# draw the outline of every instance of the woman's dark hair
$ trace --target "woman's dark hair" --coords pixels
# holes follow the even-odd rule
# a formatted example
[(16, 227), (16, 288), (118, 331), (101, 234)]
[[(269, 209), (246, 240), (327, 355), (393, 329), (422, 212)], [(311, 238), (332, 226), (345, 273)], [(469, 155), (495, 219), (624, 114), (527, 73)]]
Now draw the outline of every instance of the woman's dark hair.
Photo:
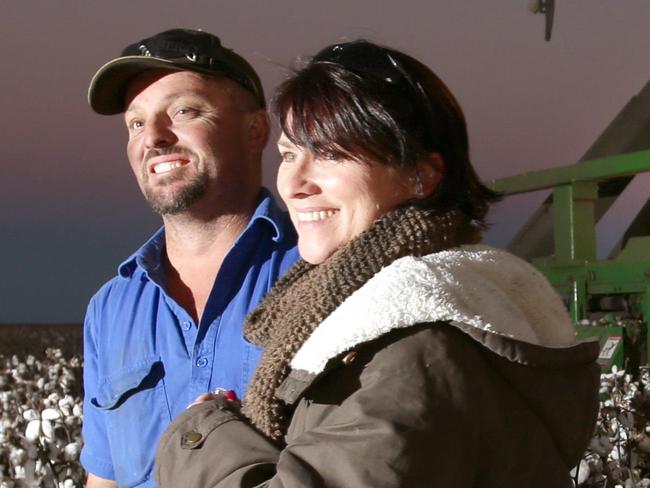
[(458, 102), (446, 86), (428, 67), (406, 54), (363, 40), (326, 47), (278, 88), (273, 104), (273, 109), (286, 136), (294, 143), (322, 157), (341, 157), (358, 160), (369, 159), (378, 163), (413, 168), (419, 160), (429, 158), (432, 153), (438, 153), (445, 163), (441, 183), (430, 199), (423, 201), (424, 206), (440, 208), (458, 208), (480, 227), (484, 227), (484, 219), (490, 202), (498, 199), (498, 195), (481, 184), (470, 162), (467, 131), (464, 117)]

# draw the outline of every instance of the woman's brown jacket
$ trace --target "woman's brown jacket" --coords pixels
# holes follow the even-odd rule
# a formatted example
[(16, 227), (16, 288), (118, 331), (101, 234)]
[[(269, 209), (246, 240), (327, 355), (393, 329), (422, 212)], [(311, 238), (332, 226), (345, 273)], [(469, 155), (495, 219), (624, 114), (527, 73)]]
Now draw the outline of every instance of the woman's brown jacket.
[[(308, 294), (314, 283), (299, 287), (315, 269), (300, 264), (263, 303), (247, 325), (249, 337), (257, 338), (268, 348), (246, 398), (244, 416), (224, 402), (209, 402), (193, 407), (173, 422), (158, 446), (156, 477), (161, 488), (308, 487), (392, 488), (403, 487), (565, 488), (570, 486), (569, 470), (576, 465), (592, 434), (598, 403), (598, 346), (594, 342), (577, 344), (563, 304), (542, 276), (528, 264), (504, 252), (483, 246), (465, 246), (423, 255), (404, 253), (360, 279), (346, 275), (364, 273), (359, 267), (323, 270), (319, 293)], [(336, 296), (331, 304), (321, 304), (323, 295)], [(361, 247), (369, 255), (367, 240)], [(384, 246), (382, 254), (393, 252)]]

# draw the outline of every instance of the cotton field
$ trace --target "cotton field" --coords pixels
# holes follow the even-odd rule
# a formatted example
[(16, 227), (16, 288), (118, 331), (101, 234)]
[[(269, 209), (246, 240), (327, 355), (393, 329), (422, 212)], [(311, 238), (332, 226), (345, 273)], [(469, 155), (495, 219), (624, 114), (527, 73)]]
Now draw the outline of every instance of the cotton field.
[[(43, 358), (0, 355), (0, 488), (79, 488), (83, 486), (85, 476), (78, 462), (81, 445), (82, 399), (82, 359), (78, 355), (67, 357), (58, 349), (47, 349)], [(636, 379), (624, 371), (615, 370), (601, 377), (601, 408), (595, 432), (588, 449), (578, 468), (572, 473), (579, 486), (586, 488), (650, 488), (650, 376), (650, 371), (644, 367)]]
[(70, 488), (83, 486), (84, 474), (78, 462), (81, 445), (81, 431), (82, 413), (81, 402), (82, 362), (80, 356), (66, 357), (57, 349), (48, 349), (43, 358), (10, 356), (0, 356), (0, 488), (26, 488), (39, 487)]

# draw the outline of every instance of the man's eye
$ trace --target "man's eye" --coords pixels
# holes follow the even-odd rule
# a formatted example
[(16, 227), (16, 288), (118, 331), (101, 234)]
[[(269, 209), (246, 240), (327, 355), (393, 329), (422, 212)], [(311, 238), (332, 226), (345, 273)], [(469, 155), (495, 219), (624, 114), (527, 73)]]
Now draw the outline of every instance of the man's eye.
[(140, 120), (134, 119), (136, 120), (131, 120), (128, 124), (128, 128), (132, 130), (140, 129), (143, 125), (143, 122)]
[(196, 110), (191, 108), (186, 107), (182, 107), (182, 108), (177, 109), (176, 114), (177, 116), (181, 116), (183, 117), (192, 116), (196, 114)]

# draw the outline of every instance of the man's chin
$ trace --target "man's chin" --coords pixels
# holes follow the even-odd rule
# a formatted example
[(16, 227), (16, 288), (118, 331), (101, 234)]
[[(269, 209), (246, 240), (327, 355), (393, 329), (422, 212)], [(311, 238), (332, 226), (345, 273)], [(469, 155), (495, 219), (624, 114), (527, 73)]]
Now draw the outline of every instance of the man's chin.
[(189, 208), (189, 205), (181, 204), (161, 204), (157, 202), (149, 202), (149, 205), (152, 211), (162, 216), (179, 214), (185, 211)]
[(147, 198), (147, 201), (152, 211), (162, 216), (165, 215), (173, 215), (181, 213), (189, 209), (201, 196), (198, 196), (191, 199), (185, 198), (179, 198), (171, 200), (165, 199)]
[(189, 209), (195, 203), (202, 198), (205, 193), (206, 189), (204, 185), (195, 185), (197, 186), (187, 187), (179, 191), (173, 193), (159, 194), (153, 194), (153, 192), (146, 192), (145, 197), (151, 209), (156, 213), (160, 215), (173, 215), (181, 213)]

